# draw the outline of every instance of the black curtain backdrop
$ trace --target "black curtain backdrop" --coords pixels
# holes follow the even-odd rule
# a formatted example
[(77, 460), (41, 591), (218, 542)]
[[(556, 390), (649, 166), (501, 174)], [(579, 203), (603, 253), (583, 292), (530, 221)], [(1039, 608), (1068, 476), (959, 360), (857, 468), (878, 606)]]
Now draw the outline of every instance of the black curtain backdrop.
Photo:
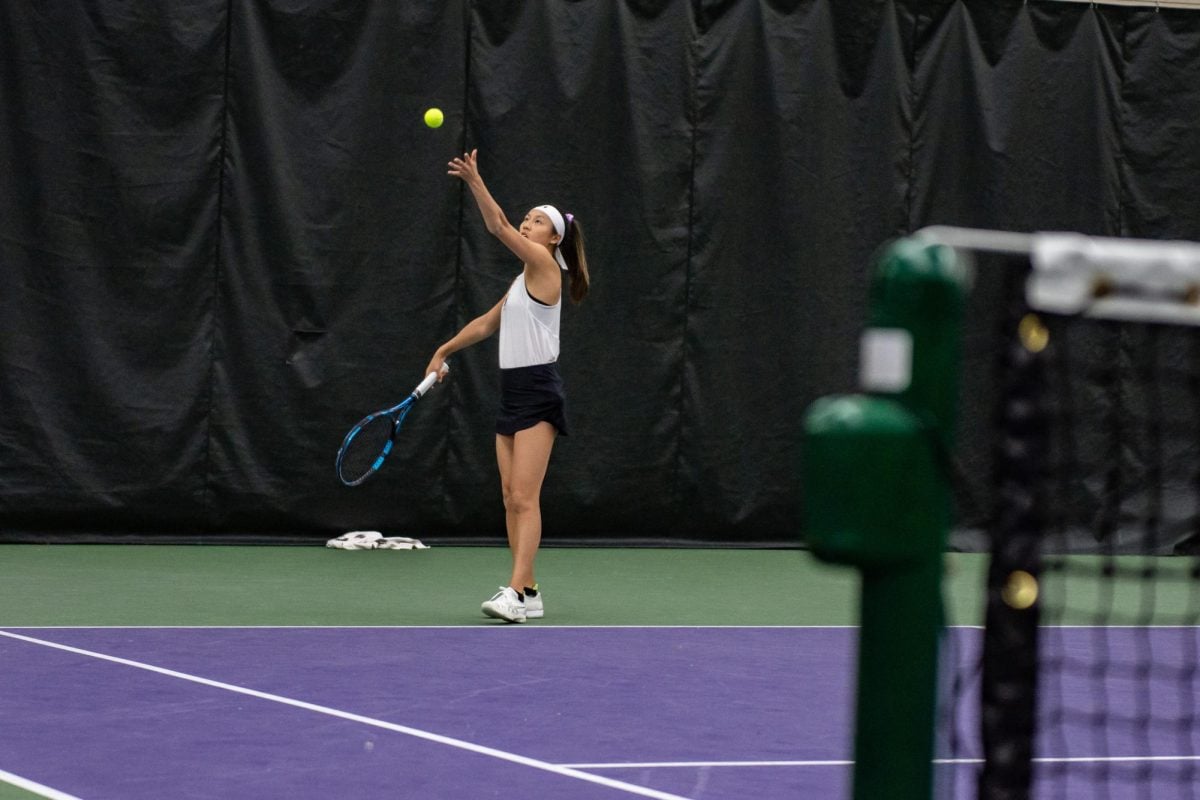
[[(583, 305), (564, 308), (562, 361), (573, 433), (556, 445), (542, 499), (547, 542), (800, 543), (798, 466), (802, 411), (819, 395), (853, 390), (868, 266), (881, 242), (931, 224), (1200, 240), (1200, 13), (1058, 2), (847, 0), (489, 0), (485, 2), (349, 0), (168, 0), (132, 6), (110, 0), (21, 0), (0, 4), (0, 533), (5, 541), (315, 541), (360, 527), (437, 541), (504, 541), (492, 422), (499, 389), (494, 340), (453, 357), (451, 377), (410, 415), (400, 450), (374, 482), (349, 490), (335, 480), (332, 459), (345, 429), (365, 412), (398, 401), (418, 380), (434, 348), (499, 299), (520, 266), (484, 229), (469, 193), (444, 173), (451, 155), (478, 146), (482, 173), (511, 220), (543, 201), (575, 213), (587, 232), (594, 291)], [(969, 330), (962, 441), (977, 450), (986, 437), (989, 353), (982, 324)], [(971, 301), (981, 317), (1000, 304), (1000, 281), (985, 275)], [(420, 114), (431, 105), (447, 113), (442, 129), (425, 129)]]

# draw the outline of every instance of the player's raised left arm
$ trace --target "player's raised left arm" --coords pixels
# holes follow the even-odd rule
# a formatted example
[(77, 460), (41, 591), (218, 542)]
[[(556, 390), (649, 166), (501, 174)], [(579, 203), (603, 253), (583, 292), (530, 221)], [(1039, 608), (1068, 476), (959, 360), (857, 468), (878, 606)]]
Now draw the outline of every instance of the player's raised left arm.
[(463, 180), (471, 190), (488, 231), (495, 236), (524, 263), (537, 265), (557, 271), (553, 258), (545, 248), (526, 239), (506, 219), (500, 206), (491, 195), (479, 173), (476, 149), (460, 157), (456, 157), (449, 162), (448, 174)]

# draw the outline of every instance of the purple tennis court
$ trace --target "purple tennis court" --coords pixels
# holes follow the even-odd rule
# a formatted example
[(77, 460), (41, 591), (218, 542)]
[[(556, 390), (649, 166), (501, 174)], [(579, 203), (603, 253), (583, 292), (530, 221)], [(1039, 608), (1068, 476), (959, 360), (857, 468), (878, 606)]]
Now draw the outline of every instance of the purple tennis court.
[[(1200, 786), (1200, 719), (1197, 713), (1200, 685), (1200, 630), (1195, 626), (1080, 626), (1045, 626), (1039, 630), (1039, 678), (1032, 797), (1047, 800), (1179, 800), (1197, 797)], [(964, 646), (953, 656), (965, 681), (960, 694), (969, 700), (956, 706), (957, 747), (951, 745), (948, 730), (939, 731), (939, 781), (953, 797), (979, 797), (976, 781), (983, 760), (979, 737), (978, 636), (960, 635), (951, 639)]]
[(83, 798), (238, 797), (557, 797), (758, 797), (839, 796), (847, 778), (854, 630), (841, 628), (482, 628), (192, 629), (24, 629), (0, 636), (0, 657), (8, 666), (2, 694), (7, 723), (0, 732), (0, 769)]
[[(535, 797), (780, 798), (849, 796), (855, 637), (854, 628), (570, 628), (65, 628), (0, 630), (0, 658), (6, 676), (0, 691), (0, 770), (62, 798), (502, 797), (515, 793)], [(1180, 752), (1178, 730), (1151, 731), (1149, 752), (1132, 732), (1119, 733), (1098, 753), (1094, 736), (1042, 737), (1042, 764), (1120, 765), (1144, 781), (1148, 767), (1175, 777), (1196, 751)], [(1197, 636), (1192, 629), (1162, 628), (1097, 637), (1095, 629), (1061, 628), (1045, 641), (1083, 659), (1102, 642), (1108, 653), (1146, 645), (1182, 654)], [(940, 744), (939, 784), (965, 797), (978, 761), (974, 700), (964, 700), (954, 714), (964, 735), (953, 754)], [(1093, 677), (1063, 679), (1053, 687), (1056, 703), (1086, 710), (1096, 695)], [(976, 663), (979, 630), (955, 627), (948, 654), (961, 665)], [(1052, 795), (1044, 785), (1036, 797), (1095, 797), (1087, 769), (1074, 770)], [(1168, 703), (1172, 698), (1120, 691), (1118, 674), (1106, 676), (1110, 701)]]

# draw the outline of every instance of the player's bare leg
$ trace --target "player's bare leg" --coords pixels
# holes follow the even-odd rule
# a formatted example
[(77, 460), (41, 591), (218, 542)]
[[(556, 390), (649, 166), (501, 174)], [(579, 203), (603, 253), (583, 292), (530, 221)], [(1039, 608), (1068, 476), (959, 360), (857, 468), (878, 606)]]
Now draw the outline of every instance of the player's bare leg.
[(557, 431), (549, 422), (541, 422), (534, 426), (518, 432), (512, 437), (497, 435), (497, 456), (501, 477), (509, 544), (512, 555), (513, 567), (509, 585), (519, 592), (535, 585), (534, 565), (542, 534), (540, 506), (540, 493)]

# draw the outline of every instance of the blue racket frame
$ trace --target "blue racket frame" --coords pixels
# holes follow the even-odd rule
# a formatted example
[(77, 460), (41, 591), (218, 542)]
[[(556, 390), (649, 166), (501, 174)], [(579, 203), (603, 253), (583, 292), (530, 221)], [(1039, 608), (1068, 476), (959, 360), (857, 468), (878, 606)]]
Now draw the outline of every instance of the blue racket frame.
[[(437, 373), (430, 373), (413, 391), (405, 400), (394, 406), (368, 415), (358, 422), (345, 437), (338, 451), (335, 463), (336, 474), (343, 484), (351, 487), (360, 485), (372, 476), (379, 470), (394, 447), (396, 437), (406, 417), (417, 400), (427, 392), (436, 382), (438, 377)], [(381, 451), (367, 471), (356, 478), (348, 479), (343, 474), (343, 460), (353, 440), (368, 424), (383, 415), (393, 418), (391, 432)], [(448, 365), (443, 364), (442, 371), (443, 376), (448, 370)]]

